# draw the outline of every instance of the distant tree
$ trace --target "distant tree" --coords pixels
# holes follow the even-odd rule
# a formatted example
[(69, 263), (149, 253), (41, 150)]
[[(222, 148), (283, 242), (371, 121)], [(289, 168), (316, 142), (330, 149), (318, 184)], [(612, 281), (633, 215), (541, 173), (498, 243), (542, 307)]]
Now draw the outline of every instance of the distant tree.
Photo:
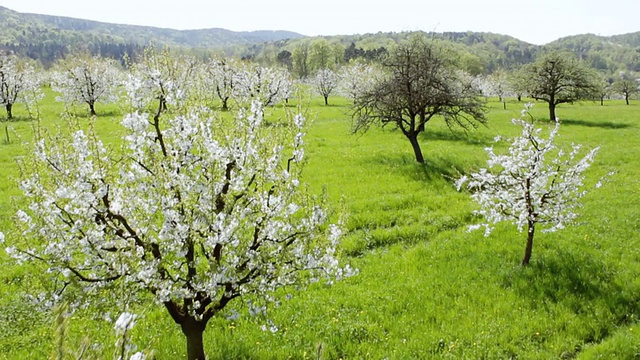
[(135, 109), (158, 105), (158, 114), (168, 110), (167, 105), (171, 102), (178, 112), (185, 107), (197, 88), (194, 83), (198, 69), (198, 61), (190, 56), (171, 53), (167, 50), (159, 51), (153, 48), (146, 49), (139, 62), (131, 66), (129, 78), (124, 85), (128, 95), (127, 99)]
[(524, 79), (524, 75), (522, 71), (511, 71), (508, 76), (509, 87), (511, 88), (515, 96), (520, 103), (523, 96), (528, 95), (526, 88), (526, 82)]
[(331, 94), (338, 87), (339, 81), (339, 76), (333, 71), (329, 69), (321, 69), (316, 73), (315, 77), (311, 81), (312, 85), (316, 92), (324, 98), (325, 105), (328, 105), (328, 99)]
[(596, 88), (595, 94), (600, 103), (601, 106), (604, 106), (604, 102), (605, 98), (611, 96), (613, 90), (612, 86), (613, 80), (604, 75), (605, 74), (600, 73), (600, 77), (596, 82), (597, 87)]
[(84, 103), (88, 105), (92, 116), (96, 116), (95, 103), (115, 103), (119, 98), (119, 88), (121, 75), (118, 69), (118, 65), (113, 59), (106, 59), (96, 56), (92, 56), (87, 53), (81, 53), (77, 52), (70, 55), (65, 59), (59, 62), (57, 71), (54, 74), (52, 81), (52, 89), (62, 94), (55, 99), (66, 104)]
[(505, 97), (509, 95), (511, 92), (510, 84), (508, 75), (504, 70), (497, 70), (489, 76), (489, 80), (491, 85), (493, 94), (498, 97), (500, 102), (503, 104), (503, 107), (506, 111), (506, 104)]
[(12, 119), (13, 115), (12, 111), (13, 105), (19, 102), (30, 104), (40, 99), (42, 95), (40, 88), (40, 83), (33, 67), (29, 62), (23, 61), (12, 55), (0, 55), (0, 105), (4, 106), (6, 110), (8, 119)]
[(203, 92), (208, 93), (214, 92), (222, 104), (221, 109), (226, 112), (229, 108), (229, 103), (236, 89), (238, 80), (238, 74), (240, 71), (240, 65), (230, 59), (214, 59), (206, 63), (203, 84), (206, 88)]
[(343, 56), (343, 59), (345, 63), (349, 63), (352, 59), (356, 59), (360, 57), (364, 57), (365, 52), (361, 48), (357, 48), (354, 42), (351, 42), (349, 46), (345, 48)]
[(338, 89), (340, 94), (345, 97), (354, 100), (358, 98), (362, 94), (367, 91), (371, 90), (376, 81), (381, 75), (380, 70), (376, 67), (369, 65), (355, 63), (350, 65), (344, 66), (340, 69), (339, 78), (340, 79)]
[(291, 92), (292, 81), (288, 72), (283, 69), (268, 68), (250, 64), (248, 64), (236, 73), (236, 84), (234, 88), (234, 95), (238, 101), (249, 105), (253, 100), (258, 99), (266, 106), (274, 105), (288, 98)]
[(306, 79), (310, 75), (309, 54), (309, 44), (306, 42), (300, 42), (294, 49), (292, 53), (293, 63), (293, 69), (295, 74), (298, 78), (302, 79)]
[[(554, 143), (561, 123), (557, 122), (547, 138), (541, 136), (542, 130), (524, 119), (530, 105), (527, 105), (522, 118), (511, 121), (521, 128), (521, 134), (506, 141), (510, 148), (502, 155), (495, 153), (493, 147), (485, 148), (490, 158), (486, 161), (488, 168), (458, 179), (456, 185), (459, 191), (463, 185), (472, 192), (472, 197), (481, 207), (476, 213), (483, 216), (487, 222), (471, 226), (470, 230), (485, 227), (485, 237), (493, 230), (492, 225), (507, 220), (516, 226), (520, 232), (527, 226), (527, 241), (522, 266), (527, 265), (531, 257), (535, 230), (537, 225), (545, 226), (548, 232), (559, 230), (572, 223), (577, 216), (575, 210), (580, 206), (579, 199), (586, 194), (583, 188), (584, 172), (592, 163), (599, 148), (592, 149), (581, 159), (576, 159), (582, 146), (573, 144), (570, 152), (566, 153)], [(495, 142), (501, 141), (499, 136)]]
[(638, 83), (633, 74), (629, 74), (624, 72), (621, 72), (617, 80), (613, 84), (613, 91), (623, 96), (627, 105), (630, 105), (629, 101), (631, 97), (635, 94), (639, 92)]
[(311, 43), (309, 57), (309, 62), (311, 71), (319, 71), (325, 69), (333, 69), (335, 65), (332, 45), (327, 40), (320, 38), (315, 40)]
[(580, 100), (592, 98), (597, 91), (597, 73), (571, 54), (562, 52), (553, 51), (539, 56), (538, 61), (522, 66), (520, 80), (524, 83), (520, 86), (534, 99), (548, 103), (550, 121), (556, 121), (556, 105), (564, 103), (571, 103)]
[(277, 62), (285, 66), (289, 72), (293, 71), (293, 56), (291, 52), (286, 50), (283, 50), (278, 53), (276, 58)]
[(486, 121), (484, 114), (484, 102), (479, 98), (480, 92), (472, 83), (472, 79), (456, 69), (454, 60), (444, 50), (437, 48), (423, 37), (416, 37), (407, 42), (397, 46), (382, 64), (385, 76), (381, 77), (372, 88), (360, 94), (355, 100), (353, 111), (354, 131), (365, 131), (373, 124), (392, 124), (399, 128), (411, 143), (417, 162), (424, 163), (424, 158), (418, 140), (419, 134), (425, 131), (426, 124), (435, 116), (442, 116), (448, 126), (458, 125), (467, 128)]

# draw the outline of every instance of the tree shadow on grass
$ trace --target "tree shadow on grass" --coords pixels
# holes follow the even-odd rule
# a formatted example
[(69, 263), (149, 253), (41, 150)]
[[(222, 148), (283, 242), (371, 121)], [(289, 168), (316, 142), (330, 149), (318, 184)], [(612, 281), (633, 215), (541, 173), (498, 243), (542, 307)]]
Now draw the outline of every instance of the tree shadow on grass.
[(594, 127), (608, 129), (623, 129), (633, 127), (629, 124), (612, 122), (608, 121), (600, 121), (592, 122), (581, 120), (565, 119), (560, 120), (561, 125), (573, 125), (589, 127)]
[(360, 158), (359, 161), (368, 166), (380, 166), (390, 172), (401, 174), (413, 181), (430, 183), (439, 182), (445, 182), (452, 185), (461, 176), (466, 172), (462, 169), (473, 168), (477, 168), (482, 166), (481, 162), (471, 163), (469, 159), (443, 156), (439, 156), (425, 157), (425, 164), (418, 163), (412, 153), (387, 153), (383, 154), (378, 154)]
[(493, 144), (493, 139), (487, 136), (483, 136), (478, 134), (472, 137), (470, 133), (464, 132), (455, 132), (450, 130), (444, 129), (433, 129), (424, 132), (420, 137), (424, 141), (448, 141), (463, 142), (467, 144), (474, 145), (488, 146)]
[[(603, 261), (583, 252), (555, 248), (542, 254), (527, 267), (521, 267), (510, 271), (502, 276), (503, 287), (513, 289), (515, 293), (529, 300), (532, 308), (545, 308), (549, 306), (562, 306), (570, 309), (576, 314), (591, 314), (595, 307), (604, 307), (615, 317), (617, 326), (633, 320), (629, 318), (629, 314), (637, 314), (640, 309), (640, 294), (627, 287), (621, 286), (615, 279), (616, 270)], [(600, 329), (600, 335), (594, 333), (592, 338), (586, 338), (586, 342), (600, 341), (608, 329)]]
[(28, 116), (16, 116), (14, 115), (11, 119), (7, 119), (6, 115), (4, 118), (0, 118), (0, 124), (5, 125), (12, 123), (21, 122), (29, 122), (34, 120), (32, 117)]

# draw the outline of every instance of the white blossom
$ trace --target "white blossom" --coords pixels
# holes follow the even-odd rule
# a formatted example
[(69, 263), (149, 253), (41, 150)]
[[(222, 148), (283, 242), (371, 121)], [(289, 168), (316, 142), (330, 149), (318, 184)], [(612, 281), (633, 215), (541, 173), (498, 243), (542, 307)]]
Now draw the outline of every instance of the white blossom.
[(342, 67), (339, 76), (338, 90), (339, 94), (350, 99), (356, 99), (362, 94), (368, 91), (373, 87), (381, 73), (381, 71), (370, 65), (358, 64)]
[(36, 74), (34, 67), (28, 62), (19, 60), (16, 56), (10, 55), (0, 55), (0, 105), (5, 107), (7, 111), (7, 117), (12, 118), (12, 106), (17, 103), (24, 103), (28, 109), (34, 108), (38, 101), (42, 99), (44, 95), (41, 89), (40, 79)]
[(320, 69), (316, 74), (311, 80), (311, 85), (318, 94), (323, 97), (325, 101), (325, 105), (328, 105), (328, 98), (338, 86), (340, 79), (338, 74), (329, 69)]
[(51, 86), (53, 90), (61, 94), (60, 96), (56, 97), (56, 101), (62, 102), (67, 105), (76, 104), (87, 104), (90, 108), (91, 114), (95, 116), (95, 103), (102, 103), (106, 104), (118, 101), (120, 97), (119, 89), (120, 79), (120, 73), (114, 61), (98, 57), (94, 57), (84, 54), (76, 54), (59, 64), (59, 69), (53, 75)]
[[(16, 259), (45, 261), (48, 265), (48, 273), (89, 296), (79, 298), (83, 303), (109, 301), (123, 307), (133, 299), (144, 299), (143, 294), (150, 294), (167, 309), (178, 324), (188, 319), (204, 323), (220, 312), (228, 302), (240, 297), (252, 303), (251, 312), (262, 314), (278, 288), (290, 285), (302, 285), (314, 279), (325, 279), (329, 282), (357, 273), (351, 267), (341, 268), (336, 257), (336, 248), (341, 235), (340, 225), (328, 225), (328, 213), (323, 199), (305, 194), (300, 182), (303, 147), (302, 117), (291, 118), (288, 128), (270, 128), (263, 125), (264, 108), (257, 99), (250, 108), (239, 111), (234, 120), (214, 116), (208, 109), (186, 109), (174, 115), (154, 111), (154, 115), (141, 108), (123, 117), (123, 144), (119, 154), (108, 151), (95, 134), (80, 129), (70, 120), (70, 130), (50, 138), (35, 138), (36, 151), (31, 151), (20, 163), (22, 175), (21, 188), (28, 200), (28, 207), (17, 214), (24, 241), (5, 250)], [(116, 323), (116, 330), (133, 326), (134, 315), (123, 314)], [(114, 296), (113, 287), (127, 289), (126, 299)]]
[(243, 104), (252, 103), (255, 99), (266, 106), (269, 106), (277, 104), (284, 100), (288, 99), (291, 94), (293, 83), (289, 74), (286, 70), (268, 68), (252, 65), (246, 65), (238, 70), (235, 74), (235, 85), (233, 89), (234, 96), (239, 103)]
[[(556, 231), (574, 222), (580, 203), (579, 199), (586, 194), (584, 187), (584, 173), (592, 163), (599, 148), (595, 148), (587, 152), (582, 158), (578, 158), (581, 148), (580, 144), (571, 144), (571, 151), (567, 153), (558, 148), (555, 142), (561, 124), (557, 121), (546, 138), (542, 136), (543, 130), (522, 119), (512, 119), (513, 124), (522, 128), (520, 136), (504, 140), (510, 145), (505, 154), (497, 154), (492, 147), (485, 149), (489, 157), (486, 167), (471, 175), (460, 176), (455, 185), (459, 190), (464, 186), (472, 192), (471, 196), (481, 207), (475, 212), (484, 218), (486, 222), (468, 227), (471, 231), (484, 226), (486, 237), (493, 230), (492, 225), (504, 221), (512, 222), (520, 231), (527, 227), (531, 242), (535, 225), (541, 225), (547, 231)], [(528, 104), (524, 111), (525, 116), (532, 105)]]
[(127, 312), (123, 312), (118, 318), (115, 323), (114, 328), (117, 334), (121, 334), (131, 330), (135, 324), (136, 315)]

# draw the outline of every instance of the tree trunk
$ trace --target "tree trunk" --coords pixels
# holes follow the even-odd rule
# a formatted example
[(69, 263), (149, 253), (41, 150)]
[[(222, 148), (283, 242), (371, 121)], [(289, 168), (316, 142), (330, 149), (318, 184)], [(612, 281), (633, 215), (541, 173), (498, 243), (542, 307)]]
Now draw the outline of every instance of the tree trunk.
[(502, 103), (503, 101), (503, 109), (506, 110), (507, 108), (506, 101), (503, 100)]
[(625, 96), (626, 105), (629, 105), (629, 96), (627, 96), (629, 95)]
[(602, 97), (600, 98), (601, 106), (605, 105), (604, 104), (604, 97)]
[(531, 257), (532, 251), (533, 242), (535, 230), (535, 224), (533, 221), (529, 220), (528, 225), (528, 231), (527, 242), (524, 257), (521, 264), (523, 266), (527, 266), (529, 263)]
[(206, 327), (206, 323), (197, 321), (193, 318), (189, 318), (181, 324), (182, 331), (186, 338), (187, 342), (187, 360), (205, 360), (205, 356), (203, 344), (203, 334)]
[(415, 156), (418, 163), (424, 164), (424, 159), (420, 146), (418, 142), (418, 134), (411, 134), (406, 136), (409, 140), (411, 144), (414, 151)]
[(552, 122), (556, 120), (556, 111), (555, 113), (556, 108), (556, 104), (552, 102), (549, 102), (549, 109), (550, 119)]
[(328, 96), (324, 96), (325, 106), (329, 105), (328, 104)]
[(90, 110), (90, 114), (91, 116), (95, 116), (97, 115), (95, 109), (94, 104), (93, 102), (89, 102)]
[(222, 111), (228, 111), (228, 103), (227, 105), (228, 100), (226, 99), (222, 99)]
[(12, 119), (13, 118), (12, 115), (12, 105), (14, 104), (6, 104), (7, 117), (8, 119)]

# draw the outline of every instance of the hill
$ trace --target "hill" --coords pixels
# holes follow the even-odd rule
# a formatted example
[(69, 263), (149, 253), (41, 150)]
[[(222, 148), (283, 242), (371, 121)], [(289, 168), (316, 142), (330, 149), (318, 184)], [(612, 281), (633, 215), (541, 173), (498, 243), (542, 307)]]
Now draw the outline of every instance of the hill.
[(640, 32), (635, 32), (621, 35), (609, 36), (608, 37), (589, 34), (578, 35), (561, 38), (546, 45), (546, 47), (554, 48), (558, 48), (570, 51), (589, 63), (592, 67), (604, 72), (627, 71), (640, 71)]
[(238, 32), (217, 28), (194, 30), (179, 30), (142, 26), (115, 24), (73, 18), (25, 13), (17, 12), (0, 6), (0, 47), (40, 60), (46, 65), (65, 54), (69, 47), (75, 47), (81, 44), (93, 52), (111, 57), (120, 58), (125, 52), (132, 54), (140, 51), (142, 47), (152, 44), (182, 48), (195, 48), (218, 49), (284, 39), (304, 37), (300, 34), (287, 31), (262, 31)]
[[(21, 13), (0, 6), (0, 48), (39, 60), (47, 66), (57, 59), (63, 57), (73, 48), (81, 46), (96, 54), (121, 60), (125, 53), (134, 58), (146, 46), (153, 44), (160, 47), (167, 46), (176, 49), (184, 49), (196, 53), (223, 52), (227, 55), (249, 59), (269, 65), (281, 62), (291, 68), (291, 54), (299, 47), (324, 41), (331, 45), (336, 58), (344, 62), (360, 56), (368, 61), (381, 57), (390, 46), (410, 36), (410, 32), (398, 32), (317, 37), (311, 38), (291, 31), (264, 31), (236, 32), (219, 28), (195, 30), (180, 30), (143, 26), (114, 24), (66, 17)], [(619, 71), (640, 71), (640, 32), (605, 37), (589, 34), (564, 37), (543, 46), (533, 45), (510, 36), (492, 33), (467, 31), (460, 32), (428, 33), (431, 37), (448, 43), (459, 51), (463, 65), (471, 73), (490, 73), (497, 69), (513, 69), (535, 60), (538, 53), (549, 48), (565, 49), (574, 53), (596, 69), (611, 75)]]

